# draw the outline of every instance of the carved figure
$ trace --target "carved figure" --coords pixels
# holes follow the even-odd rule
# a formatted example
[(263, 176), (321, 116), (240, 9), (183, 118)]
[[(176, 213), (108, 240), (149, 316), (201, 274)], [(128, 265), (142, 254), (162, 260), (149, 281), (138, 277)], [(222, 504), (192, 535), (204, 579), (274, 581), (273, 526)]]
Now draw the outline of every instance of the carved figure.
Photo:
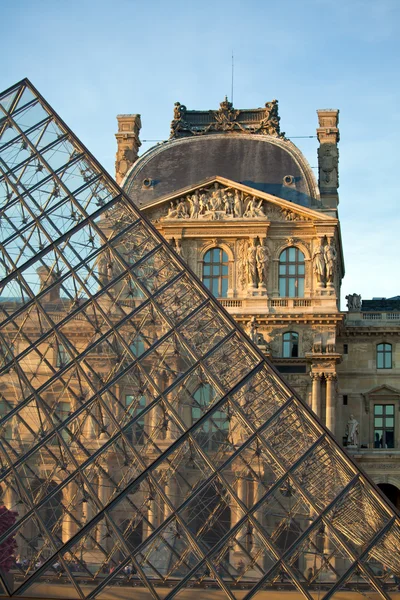
[(259, 286), (267, 282), (267, 275), (270, 258), (270, 253), (267, 247), (260, 243), (260, 244), (256, 249), (256, 263), (258, 276)]
[(253, 342), (257, 343), (258, 339), (257, 331), (258, 329), (258, 324), (255, 317), (253, 315), (250, 320), (246, 326), (245, 330), (247, 334)]
[(255, 287), (256, 283), (257, 270), (256, 265), (256, 252), (257, 252), (254, 239), (251, 239), (250, 244), (247, 250), (247, 282), (250, 287)]
[(187, 218), (188, 216), (186, 205), (182, 199), (181, 199), (177, 202), (176, 207), (176, 217), (181, 218)]
[(217, 181), (214, 185), (214, 189), (212, 192), (210, 199), (210, 210), (212, 210), (219, 211), (223, 209), (223, 203), (221, 191), (219, 188)]
[(247, 241), (243, 239), (239, 240), (238, 247), (238, 277), (241, 288), (244, 289), (246, 285), (247, 279)]
[(196, 190), (195, 194), (191, 195), (193, 196), (188, 196), (188, 200), (190, 204), (190, 218), (192, 218), (197, 219), (199, 215), (200, 205), (200, 200), (198, 191)]
[(356, 312), (360, 311), (361, 307), (361, 295), (357, 294), (348, 294), (350, 295), (346, 295), (347, 305), (349, 312)]
[(244, 217), (255, 217), (256, 198), (254, 197), (250, 197), (250, 199), (248, 203), (247, 208), (244, 214)]
[(326, 281), (329, 283), (333, 283), (335, 271), (335, 268), (337, 257), (336, 251), (334, 247), (333, 242), (329, 241), (324, 250), (324, 254), (326, 269)]
[(175, 218), (177, 215), (177, 211), (172, 201), (170, 203), (170, 208), (168, 209), (167, 218)]
[(319, 159), (319, 166), (320, 184), (330, 187), (338, 187), (338, 172), (337, 168), (338, 162), (338, 152), (337, 147), (333, 144), (325, 143), (320, 146), (318, 151)]
[(178, 255), (183, 258), (183, 253), (182, 244), (181, 240), (175, 238), (174, 240), (175, 244), (175, 250)]
[(359, 423), (351, 413), (349, 420), (346, 425), (347, 446), (353, 446), (357, 447), (358, 445), (359, 427)]
[(318, 283), (323, 283), (325, 275), (325, 261), (324, 248), (321, 242), (315, 249), (313, 253), (313, 264), (314, 272), (317, 278)]
[(239, 190), (235, 189), (234, 196), (234, 213), (235, 217), (240, 218), (243, 216), (243, 205)]

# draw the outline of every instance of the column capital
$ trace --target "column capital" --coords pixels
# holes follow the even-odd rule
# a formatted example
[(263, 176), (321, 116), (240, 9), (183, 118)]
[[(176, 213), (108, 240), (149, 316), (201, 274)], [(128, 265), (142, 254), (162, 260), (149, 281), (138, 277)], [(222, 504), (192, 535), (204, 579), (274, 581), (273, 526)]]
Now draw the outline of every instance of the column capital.
[(313, 381), (320, 380), (322, 378), (323, 374), (324, 373), (319, 372), (315, 372), (311, 371), (310, 374), (310, 376)]
[(337, 374), (335, 373), (325, 373), (325, 379), (328, 381), (332, 381), (336, 380), (337, 376)]

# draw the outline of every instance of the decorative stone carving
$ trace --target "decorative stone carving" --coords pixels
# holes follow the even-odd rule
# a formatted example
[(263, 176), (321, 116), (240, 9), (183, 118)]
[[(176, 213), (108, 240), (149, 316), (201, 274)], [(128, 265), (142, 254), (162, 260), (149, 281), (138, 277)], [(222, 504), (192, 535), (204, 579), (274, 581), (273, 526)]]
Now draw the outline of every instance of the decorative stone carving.
[(351, 312), (359, 312), (361, 309), (361, 295), (357, 294), (350, 294), (345, 296), (345, 297), (347, 301), (347, 307), (350, 313)]
[(248, 241), (244, 239), (238, 241), (238, 249), (237, 253), (238, 259), (238, 283), (242, 290), (245, 290), (247, 280), (246, 277), (247, 250)]
[(231, 132), (269, 135), (284, 138), (284, 133), (280, 132), (278, 109), (278, 101), (274, 99), (266, 103), (264, 108), (240, 110), (234, 108), (231, 102), (225, 97), (218, 110), (203, 111), (189, 110), (177, 101), (174, 106), (174, 115), (171, 124), (171, 137), (183, 137), (191, 135), (204, 135), (210, 133), (227, 133)]
[(322, 287), (325, 281), (325, 259), (324, 248), (322, 244), (322, 240), (320, 240), (318, 246), (314, 249), (313, 256), (313, 267), (315, 275), (316, 275), (317, 281)]
[(269, 203), (262, 198), (247, 195), (242, 191), (223, 186), (216, 182), (209, 186), (201, 189), (170, 202), (169, 209), (163, 208), (164, 213), (159, 220), (187, 219), (210, 220), (230, 220), (234, 219), (288, 221), (309, 221), (308, 217), (298, 214), (287, 208), (282, 208)]
[(257, 332), (258, 328), (258, 324), (255, 317), (253, 316), (246, 325), (245, 330), (245, 331), (250, 338), (253, 342), (257, 343), (258, 336)]
[(302, 339), (302, 345), (303, 353), (311, 352), (313, 344), (314, 336), (313, 332), (310, 330), (306, 330), (303, 332)]
[(332, 144), (326, 143), (321, 145), (318, 150), (319, 168), (319, 175), (321, 188), (322, 187), (338, 188), (338, 150), (336, 146)]
[(317, 130), (317, 135), (320, 145), (318, 152), (319, 174), (319, 186), (322, 194), (336, 194), (339, 183), (338, 178), (338, 161), (339, 155), (337, 145), (340, 139), (338, 126), (339, 114), (339, 110), (318, 110), (319, 127)]
[(267, 283), (268, 270), (269, 266), (270, 258), (270, 252), (268, 248), (264, 244), (262, 240), (260, 240), (260, 244), (256, 247), (256, 263), (258, 279), (258, 287), (265, 287)]
[(326, 280), (327, 284), (333, 284), (336, 267), (337, 255), (336, 250), (334, 246), (333, 240), (329, 239), (327, 244), (324, 249), (324, 253), (326, 273)]
[(256, 286), (257, 275), (256, 256), (257, 251), (255, 243), (255, 239), (250, 239), (249, 245), (247, 249), (247, 256), (246, 269), (248, 288), (255, 288)]
[(358, 447), (359, 431), (359, 423), (351, 413), (349, 420), (346, 425), (347, 447)]

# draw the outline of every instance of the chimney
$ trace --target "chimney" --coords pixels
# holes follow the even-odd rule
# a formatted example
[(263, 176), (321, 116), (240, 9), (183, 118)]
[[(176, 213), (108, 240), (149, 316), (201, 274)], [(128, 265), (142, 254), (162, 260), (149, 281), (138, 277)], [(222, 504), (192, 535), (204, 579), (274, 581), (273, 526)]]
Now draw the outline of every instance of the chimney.
[(338, 126), (339, 118), (339, 109), (326, 109), (324, 110), (317, 110), (319, 125), (317, 129), (317, 137), (320, 144), (318, 151), (319, 181), (319, 186), (323, 207), (336, 209), (339, 203), (338, 192), (339, 183), (338, 174), (339, 153), (337, 144), (340, 138)]
[(116, 182), (120, 184), (130, 168), (138, 158), (138, 151), (141, 144), (139, 138), (139, 134), (141, 127), (140, 115), (136, 114), (128, 114), (126, 115), (117, 115), (118, 127), (118, 133), (116, 134), (117, 144), (117, 149), (115, 167), (116, 170), (115, 175)]

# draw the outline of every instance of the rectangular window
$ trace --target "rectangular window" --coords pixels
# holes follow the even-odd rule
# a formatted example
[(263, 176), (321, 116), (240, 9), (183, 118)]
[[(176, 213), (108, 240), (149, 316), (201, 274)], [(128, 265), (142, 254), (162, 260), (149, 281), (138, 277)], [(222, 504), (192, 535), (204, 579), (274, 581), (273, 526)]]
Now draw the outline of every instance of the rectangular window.
[(348, 344), (344, 344), (343, 347), (343, 354), (348, 354)]
[(144, 444), (144, 431), (145, 417), (140, 415), (143, 411), (146, 405), (146, 399), (144, 395), (139, 397), (132, 395), (125, 395), (125, 409), (127, 414), (131, 417), (139, 416), (139, 418), (129, 427), (125, 430), (125, 434), (131, 442), (138, 444)]
[(374, 448), (394, 448), (394, 421), (395, 413), (393, 404), (374, 404)]
[(343, 396), (343, 405), (348, 405), (348, 396), (349, 395), (345, 394)]

